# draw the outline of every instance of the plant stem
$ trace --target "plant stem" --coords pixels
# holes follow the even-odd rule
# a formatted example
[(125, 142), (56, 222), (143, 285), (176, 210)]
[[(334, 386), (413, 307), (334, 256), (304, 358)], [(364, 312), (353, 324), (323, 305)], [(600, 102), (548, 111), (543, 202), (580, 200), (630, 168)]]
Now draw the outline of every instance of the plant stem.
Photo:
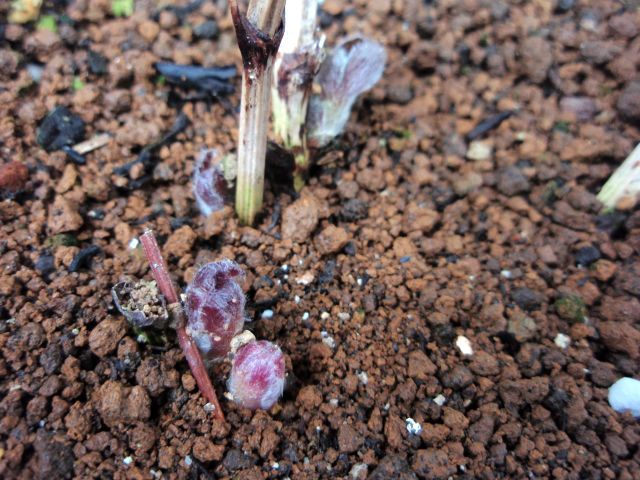
[(602, 202), (606, 208), (613, 209), (620, 200), (626, 196), (636, 196), (640, 189), (640, 144), (638, 144), (628, 157), (624, 161), (615, 171), (601, 189), (597, 196), (598, 200)]
[(239, 47), (243, 58), (243, 75), (239, 132), (237, 181), (236, 182), (236, 211), (241, 221), (246, 224), (251, 224), (262, 206), (264, 186), (264, 176), (268, 121), (270, 106), (270, 90), (273, 61), (279, 45), (282, 34), (282, 14), (285, 0), (250, 0), (246, 16), (240, 13), (236, 1), (230, 0), (230, 7)]
[(213, 416), (217, 419), (224, 421), (224, 416), (212, 384), (198, 349), (186, 331), (184, 310), (170, 276), (165, 262), (155, 237), (151, 230), (147, 230), (140, 238), (146, 256), (153, 276), (161, 293), (166, 299), (169, 313), (175, 321), (177, 337), (191, 371), (195, 379), (201, 393), (209, 403), (213, 405)]
[(321, 63), (323, 51), (324, 36), (317, 34), (317, 16), (318, 4), (317, 0), (299, 0), (287, 2), (285, 8), (286, 26), (282, 41), (274, 63), (274, 73), (272, 94), (273, 129), (277, 140), (293, 154), (295, 160), (294, 179), (294, 187), (298, 191), (303, 187), (309, 166), (310, 153), (307, 145), (305, 127), (308, 103), (314, 78)]

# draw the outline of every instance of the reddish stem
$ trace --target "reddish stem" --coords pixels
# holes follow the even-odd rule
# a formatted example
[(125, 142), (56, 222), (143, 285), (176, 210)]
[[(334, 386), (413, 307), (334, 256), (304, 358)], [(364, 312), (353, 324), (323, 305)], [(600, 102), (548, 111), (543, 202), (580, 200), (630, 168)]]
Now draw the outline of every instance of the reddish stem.
[(171, 279), (165, 262), (155, 237), (151, 230), (147, 230), (140, 238), (143, 248), (151, 269), (152, 274), (160, 291), (165, 298), (168, 304), (169, 313), (178, 318), (176, 329), (178, 340), (193, 375), (201, 393), (210, 404), (214, 406), (213, 416), (218, 419), (224, 421), (225, 419), (214, 389), (199, 351), (185, 328), (184, 312), (174, 285)]
[(169, 305), (180, 301), (173, 283), (170, 277), (167, 266), (165, 262), (155, 236), (151, 230), (146, 230), (140, 238), (143, 248), (154, 278), (160, 291)]

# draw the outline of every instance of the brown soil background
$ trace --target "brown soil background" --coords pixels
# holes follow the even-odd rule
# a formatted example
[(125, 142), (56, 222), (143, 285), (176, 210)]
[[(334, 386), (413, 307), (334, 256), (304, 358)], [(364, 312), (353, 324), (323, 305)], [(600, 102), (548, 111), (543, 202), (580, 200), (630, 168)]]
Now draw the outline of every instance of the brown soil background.
[[(5, 24), (9, 1), (0, 5), (0, 157), (27, 165), (29, 176), (21, 192), (0, 202), (0, 476), (7, 479), (56, 478), (375, 478), (491, 478), (640, 479), (640, 425), (631, 416), (616, 414), (607, 403), (607, 388), (621, 376), (637, 376), (640, 370), (640, 213), (633, 206), (613, 216), (601, 216), (594, 194), (637, 142), (640, 117), (640, 17), (632, 2), (563, 0), (507, 1), (325, 0), (321, 20), (330, 45), (344, 33), (362, 32), (385, 43), (389, 62), (383, 80), (356, 106), (346, 133), (322, 159), (298, 200), (279, 184), (268, 185), (264, 215), (254, 228), (238, 226), (230, 208), (205, 220), (197, 211), (189, 188), (194, 156), (203, 145), (232, 153), (238, 136), (233, 107), (199, 101), (183, 104), (192, 126), (159, 152), (151, 183), (129, 192), (125, 187), (130, 179), (109, 173), (168, 130), (179, 111), (168, 104), (169, 85), (157, 85), (152, 63), (160, 60), (206, 65), (241, 64), (230, 19), (222, 3), (207, 2), (182, 18), (152, 2), (139, 1), (132, 18), (112, 19), (108, 1), (77, 0), (64, 8), (45, 1), (45, 10), (66, 16), (57, 33)], [(155, 229), (177, 282), (184, 288), (198, 264), (226, 256), (246, 268), (249, 326), (258, 336), (277, 342), (286, 354), (289, 376), (284, 398), (269, 412), (247, 412), (221, 397), (227, 423), (214, 423), (174, 340), (163, 349), (142, 344), (113, 307), (109, 288), (121, 279), (150, 277), (141, 252), (128, 244), (146, 228)], [(36, 126), (55, 105), (66, 105), (86, 121), (88, 138), (99, 131), (114, 135), (109, 145), (87, 154), (87, 165), (72, 164), (62, 152), (47, 153), (35, 143)], [(472, 144), (465, 136), (484, 119), (511, 109), (512, 116)], [(102, 251), (75, 273), (68, 268), (80, 249), (97, 244)], [(88, 68), (89, 48), (108, 59), (107, 73), (96, 76)], [(36, 61), (45, 66), (40, 83), (34, 86), (25, 66)], [(222, 396), (228, 366), (213, 368), (215, 388)], [(469, 338), (475, 354), (464, 357), (454, 343), (460, 334)], [(419, 435), (407, 432), (407, 417), (423, 426)], [(571, 338), (566, 350), (553, 343), (559, 332)], [(73, 77), (79, 77), (85, 86), (74, 92)]]

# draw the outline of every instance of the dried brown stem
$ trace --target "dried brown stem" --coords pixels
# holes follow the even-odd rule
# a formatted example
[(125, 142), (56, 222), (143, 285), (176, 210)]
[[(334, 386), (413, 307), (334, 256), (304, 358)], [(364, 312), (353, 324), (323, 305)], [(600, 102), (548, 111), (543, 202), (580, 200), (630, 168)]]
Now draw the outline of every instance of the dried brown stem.
[(175, 287), (171, 279), (165, 262), (155, 237), (151, 230), (147, 230), (140, 238), (146, 256), (158, 288), (167, 301), (169, 313), (172, 318), (172, 322), (176, 327), (176, 333), (180, 345), (201, 393), (209, 403), (213, 405), (213, 416), (217, 419), (224, 421), (225, 418), (200, 353), (193, 341), (186, 331), (185, 313), (176, 291)]
[(243, 76), (239, 132), (237, 181), (236, 182), (236, 210), (241, 221), (246, 224), (251, 224), (262, 206), (268, 121), (270, 106), (270, 91), (273, 61), (283, 34), (282, 16), (285, 0), (250, 0), (247, 15), (242, 14), (239, 10), (236, 0), (230, 0), (230, 7), (238, 43), (243, 60)]

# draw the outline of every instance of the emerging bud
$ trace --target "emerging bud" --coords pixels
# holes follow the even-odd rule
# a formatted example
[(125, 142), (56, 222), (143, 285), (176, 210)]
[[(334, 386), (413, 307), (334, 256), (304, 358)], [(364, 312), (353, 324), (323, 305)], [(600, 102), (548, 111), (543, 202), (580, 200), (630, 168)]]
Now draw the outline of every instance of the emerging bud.
[(608, 209), (612, 209), (621, 204), (624, 204), (624, 200), (629, 200), (630, 208), (637, 204), (640, 193), (640, 144), (639, 144), (616, 170), (611, 176), (602, 188), (597, 197), (604, 205)]
[(282, 394), (284, 386), (285, 372), (285, 360), (281, 350), (277, 345), (267, 341), (254, 341), (239, 348), (234, 358), (231, 372), (228, 384), (228, 388), (235, 402), (246, 408), (253, 409), (270, 409)]
[(245, 299), (244, 294), (238, 282), (243, 278), (244, 274), (239, 265), (229, 260), (207, 263), (196, 274), (192, 282), (187, 289), (186, 309), (187, 313), (187, 331), (207, 360), (215, 360), (224, 357), (230, 350), (230, 344), (233, 337), (241, 331), (244, 324), (244, 313)]
[(310, 146), (321, 147), (325, 145), (342, 132), (348, 120), (351, 109), (358, 96), (373, 87), (381, 77), (384, 69), (386, 54), (382, 45), (375, 41), (359, 36), (351, 36), (341, 41), (322, 63), (315, 80), (321, 89), (320, 93), (311, 97), (307, 117), (308, 138)]
[(194, 170), (192, 183), (194, 196), (199, 209), (204, 216), (208, 216), (213, 212), (222, 209), (224, 205), (224, 197), (226, 193), (227, 185), (223, 172), (217, 159), (218, 155), (216, 149), (203, 149), (197, 157)]

